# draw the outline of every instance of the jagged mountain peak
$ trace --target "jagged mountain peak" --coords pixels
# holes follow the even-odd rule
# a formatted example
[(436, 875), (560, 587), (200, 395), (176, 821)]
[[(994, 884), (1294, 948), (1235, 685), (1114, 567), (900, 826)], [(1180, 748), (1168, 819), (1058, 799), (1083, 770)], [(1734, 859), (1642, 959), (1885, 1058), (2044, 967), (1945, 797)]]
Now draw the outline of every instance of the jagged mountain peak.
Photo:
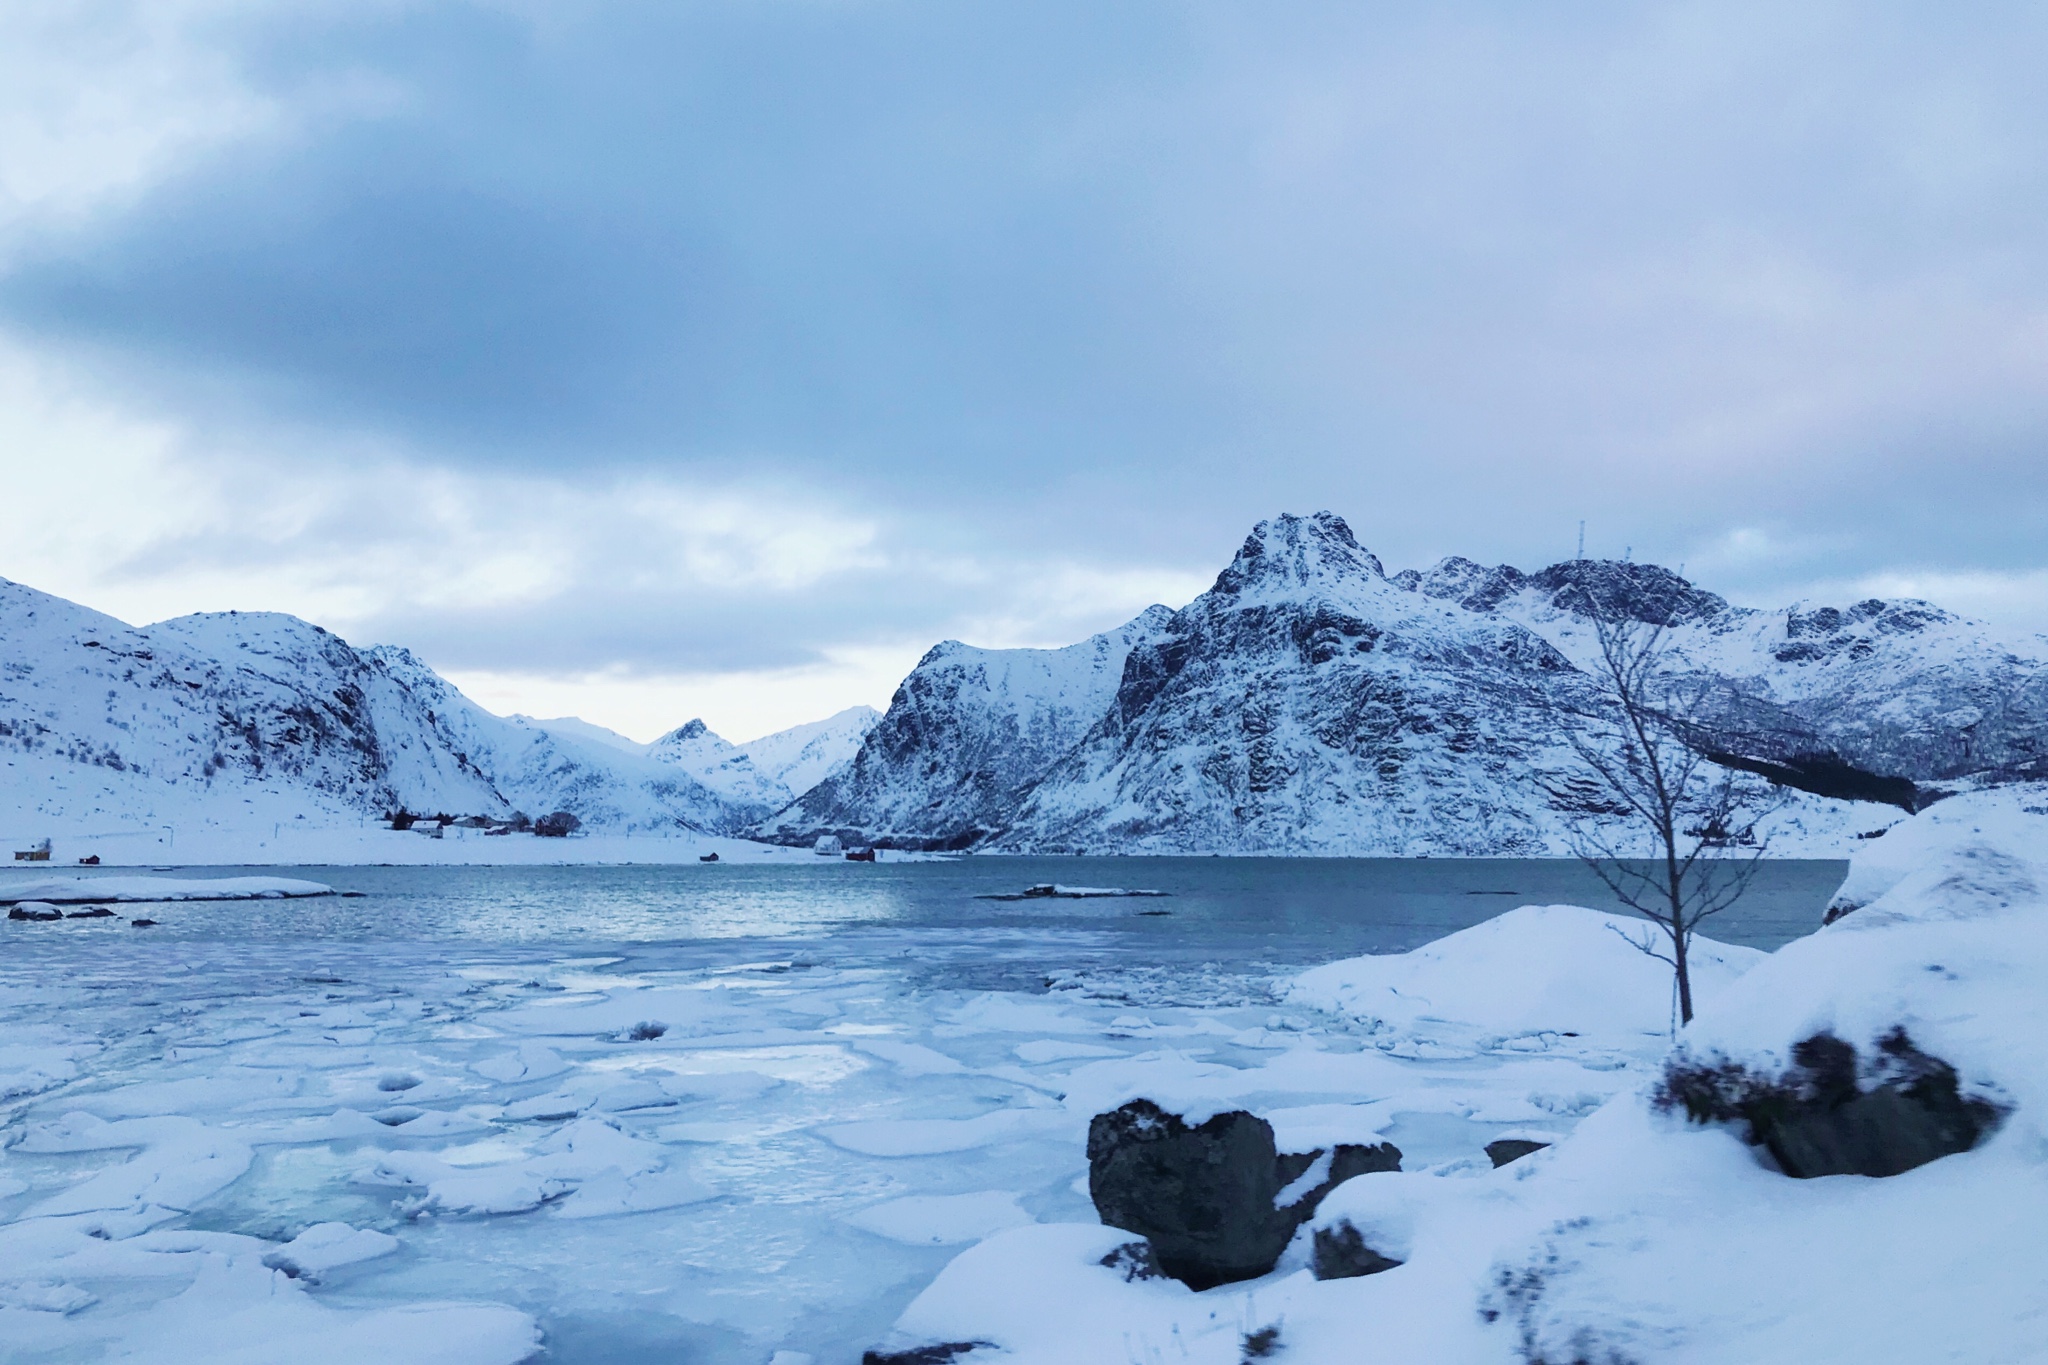
[(1960, 624), (1962, 619), (1945, 610), (1919, 599), (1886, 599), (1870, 598), (1843, 609), (1803, 601), (1792, 605), (1786, 612), (1786, 634), (1790, 638), (1829, 636), (1847, 633), (1864, 633), (1878, 635), (1901, 635), (1916, 634), (1936, 625)]
[(708, 732), (708, 725), (700, 718), (695, 718), (658, 738), (649, 748), (657, 748), (665, 744), (685, 743), (702, 739)]
[(1553, 610), (1585, 618), (1595, 601), (1632, 619), (1666, 625), (1705, 623), (1732, 610), (1725, 599), (1699, 588), (1675, 572), (1658, 565), (1629, 561), (1578, 559), (1559, 562), (1530, 575), (1509, 565), (1487, 566), (1456, 555), (1442, 560), (1425, 573), (1407, 569), (1388, 580), (1397, 586), (1477, 612), (1491, 612), (1510, 598), (1527, 591), (1541, 598)]
[(1699, 588), (1680, 575), (1659, 565), (1629, 561), (1578, 559), (1557, 563), (1527, 578), (1528, 585), (1548, 594), (1552, 607), (1581, 616), (1589, 615), (1594, 602), (1639, 621), (1657, 625), (1701, 624), (1730, 611), (1729, 603), (1718, 595)]
[(1219, 575), (1211, 591), (1218, 596), (1238, 597), (1256, 594), (1292, 595), (1328, 583), (1384, 579), (1384, 569), (1377, 557), (1360, 545), (1344, 519), (1324, 510), (1308, 516), (1285, 514), (1257, 523), (1228, 567)]

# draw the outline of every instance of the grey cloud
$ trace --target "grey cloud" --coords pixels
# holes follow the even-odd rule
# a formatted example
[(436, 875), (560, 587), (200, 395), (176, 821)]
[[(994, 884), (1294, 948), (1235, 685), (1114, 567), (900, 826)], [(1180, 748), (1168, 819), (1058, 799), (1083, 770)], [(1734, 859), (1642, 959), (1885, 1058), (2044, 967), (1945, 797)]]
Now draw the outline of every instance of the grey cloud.
[[(2048, 381), (2039, 365), (2048, 283), (2038, 226), (2048, 208), (2048, 106), (2033, 65), (2048, 23), (2036, 9), (1730, 5), (1515, 7), (788, 3), (614, 4), (524, 18), (472, 4), (266, 13), (220, 35), (253, 86), (294, 108), (338, 73), (369, 72), (400, 95), (366, 112), (308, 113), (285, 134), (235, 143), (87, 228), (17, 241), (0, 288), (0, 322), (195, 423), (318, 460), (306, 432), (359, 431), (432, 465), (492, 470), (740, 476), (886, 510), (893, 568), (853, 573), (811, 594), (660, 606), (576, 583), (596, 606), (551, 633), (484, 610), (407, 621), (483, 667), (495, 651), (675, 660), (791, 658), (866, 630), (943, 633), (973, 594), (920, 581), (918, 555), (977, 555), (989, 567), (1077, 557), (1198, 572), (1217, 566), (1256, 516), (1331, 505), (1393, 566), (1455, 553), (1534, 566), (1564, 555), (1582, 517), (1602, 550), (1679, 561), (1742, 526), (1767, 530), (1783, 552), (1723, 569), (1728, 590), (1769, 594), (1896, 565), (2037, 566), (2048, 520)], [(649, 619), (678, 620), (674, 646), (626, 642)]]

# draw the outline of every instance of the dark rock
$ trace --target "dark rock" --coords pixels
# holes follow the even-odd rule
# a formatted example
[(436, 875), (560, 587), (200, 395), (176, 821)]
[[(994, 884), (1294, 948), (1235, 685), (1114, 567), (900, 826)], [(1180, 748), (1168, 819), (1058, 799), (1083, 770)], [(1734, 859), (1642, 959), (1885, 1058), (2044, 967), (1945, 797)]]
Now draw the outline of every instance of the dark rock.
[(158, 922), (149, 918), (137, 918), (130, 921), (131, 927), (156, 927)]
[(1282, 1329), (1275, 1323), (1244, 1334), (1241, 1340), (1242, 1361), (1248, 1361), (1270, 1357), (1279, 1350)]
[(955, 1342), (918, 1347), (902, 1351), (886, 1352), (871, 1350), (863, 1353), (861, 1365), (948, 1365), (957, 1358), (990, 1343), (980, 1342)]
[(39, 902), (27, 902), (13, 905), (8, 915), (9, 920), (45, 922), (64, 919), (64, 912), (55, 906)]
[(1137, 1100), (1092, 1119), (1088, 1142), (1091, 1195), (1103, 1223), (1144, 1235), (1161, 1270), (1198, 1290), (1262, 1275), (1270, 1271), (1294, 1234), (1332, 1187), (1360, 1173), (1399, 1169), (1400, 1152), (1390, 1144), (1340, 1146), (1333, 1151), (1327, 1177), (1292, 1203), (1275, 1208), (1280, 1193), (1314, 1166), (1322, 1152), (1282, 1155), (1277, 1151), (1270, 1123), (1243, 1110), (1220, 1114), (1193, 1128), (1148, 1100)]
[(1901, 1027), (1879, 1039), (1867, 1066), (1860, 1063), (1856, 1047), (1829, 1033), (1816, 1034), (1794, 1046), (1792, 1066), (1781, 1076), (1762, 1075), (1725, 1059), (1706, 1064), (1681, 1056), (1669, 1064), (1654, 1100), (1663, 1110), (1682, 1108), (1694, 1122), (1743, 1122), (1749, 1143), (1767, 1147), (1784, 1173), (1800, 1178), (1837, 1174), (1890, 1176), (1969, 1149), (1998, 1125), (2005, 1111), (1982, 1098), (1962, 1095), (1953, 1066), (1918, 1049)]
[(69, 918), (102, 918), (113, 917), (113, 912), (105, 907), (91, 907), (81, 911), (70, 912), (64, 917)]
[(1500, 1139), (1486, 1145), (1484, 1149), (1494, 1168), (1497, 1169), (1532, 1153), (1546, 1148), (1551, 1144), (1521, 1139)]
[(1138, 1240), (1119, 1245), (1099, 1261), (1099, 1265), (1119, 1271), (1126, 1283), (1163, 1278), (1165, 1273), (1159, 1266), (1148, 1242)]
[(1401, 1261), (1384, 1256), (1366, 1245), (1363, 1235), (1351, 1222), (1341, 1221), (1330, 1227), (1316, 1229), (1313, 1238), (1312, 1272), (1317, 1281), (1359, 1277), (1379, 1273), (1401, 1265)]
[(666, 1033), (668, 1026), (660, 1021), (643, 1021), (633, 1026), (623, 1034), (624, 1041), (650, 1041), (658, 1039)]

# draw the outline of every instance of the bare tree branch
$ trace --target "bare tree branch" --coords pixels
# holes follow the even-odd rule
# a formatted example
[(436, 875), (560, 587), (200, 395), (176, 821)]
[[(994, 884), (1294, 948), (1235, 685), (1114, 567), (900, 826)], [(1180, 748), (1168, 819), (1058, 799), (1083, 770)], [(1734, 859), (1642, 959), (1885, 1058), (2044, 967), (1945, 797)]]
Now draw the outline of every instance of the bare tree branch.
[(1610, 597), (1610, 583), (1588, 581), (1575, 585), (1594, 632), (1595, 655), (1580, 670), (1578, 684), (1525, 689), (1523, 694), (1545, 715), (1582, 772), (1576, 779), (1543, 781), (1554, 807), (1567, 813), (1570, 847), (1618, 902), (1661, 930), (1661, 946), (1628, 941), (1673, 968), (1679, 1020), (1688, 1023), (1693, 1014), (1689, 952), (1698, 925), (1736, 902), (1748, 891), (1768, 847), (1757, 825), (1781, 797), (1777, 789), (1715, 764), (1707, 757), (1712, 685), (1684, 675), (1671, 645), (1669, 609), (1653, 608), (1645, 617)]

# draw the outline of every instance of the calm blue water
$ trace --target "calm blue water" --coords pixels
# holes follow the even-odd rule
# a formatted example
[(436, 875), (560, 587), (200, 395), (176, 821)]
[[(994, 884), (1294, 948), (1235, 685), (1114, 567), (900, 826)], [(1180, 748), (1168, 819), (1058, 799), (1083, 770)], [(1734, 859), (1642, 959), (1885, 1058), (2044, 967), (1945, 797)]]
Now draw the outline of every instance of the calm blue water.
[[(866, 937), (988, 942), (1057, 940), (1151, 965), (1254, 960), (1280, 966), (1360, 953), (1406, 950), (1520, 905), (1564, 902), (1619, 909), (1594, 875), (1573, 860), (1264, 859), (1260, 858), (964, 858), (943, 862), (756, 866), (733, 863), (671, 867), (381, 867), (189, 869), (190, 877), (289, 873), (360, 895), (287, 901), (168, 904), (146, 911), (161, 927), (137, 932), (118, 922), (65, 922), (61, 931), (238, 943), (442, 943), (612, 947), (832, 939), (849, 949)], [(1777, 860), (1763, 866), (1747, 897), (1703, 929), (1710, 937), (1770, 949), (1814, 929), (1847, 864), (1840, 861)], [(996, 901), (979, 898), (1050, 880), (1070, 885), (1156, 888), (1165, 898), (1070, 901)]]

